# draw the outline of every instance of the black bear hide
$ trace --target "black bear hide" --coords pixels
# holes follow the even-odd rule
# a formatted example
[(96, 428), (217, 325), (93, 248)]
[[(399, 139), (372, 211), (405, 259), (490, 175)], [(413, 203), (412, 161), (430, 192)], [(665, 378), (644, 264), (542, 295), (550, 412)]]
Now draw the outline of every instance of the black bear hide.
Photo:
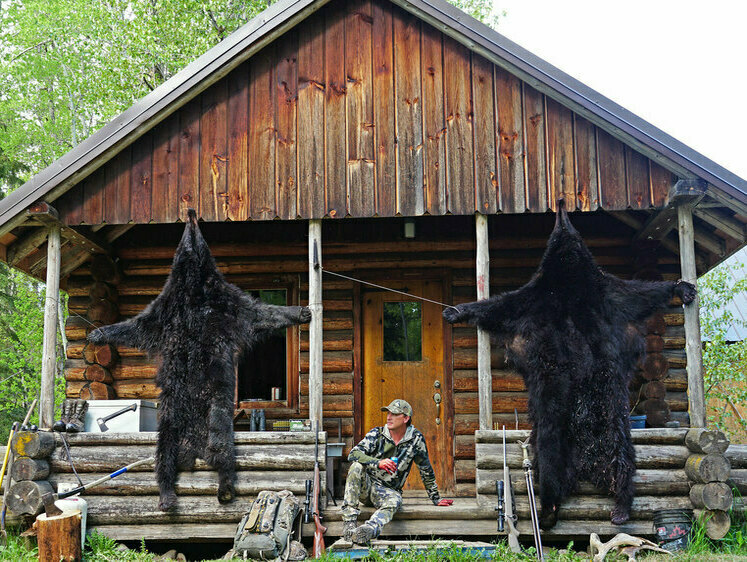
[(176, 250), (170, 274), (160, 295), (134, 318), (92, 331), (88, 339), (95, 343), (111, 343), (139, 348), (161, 359), (155, 382), (161, 390), (155, 469), (160, 492), (159, 509), (166, 511), (176, 506), (175, 483), (178, 469), (189, 469), (199, 456), (219, 472), (218, 500), (222, 502), (232, 501), (234, 494), (235, 462), (233, 436), (234, 393), (235, 383), (234, 357), (241, 351), (256, 345), (274, 330), (310, 321), (311, 314), (308, 308), (296, 306), (278, 306), (262, 303), (226, 281), (218, 269), (198, 226), (195, 211), (190, 209), (184, 233)]
[(535, 453), (534, 466), (540, 486), (541, 523), (544, 529), (554, 526), (561, 501), (575, 490), (578, 480), (585, 479), (615, 496), (615, 506), (611, 513), (612, 522), (619, 525), (628, 519), (634, 493), (632, 478), (635, 472), (635, 455), (630, 435), (628, 387), (637, 362), (644, 353), (643, 338), (637, 328), (647, 318), (678, 294), (686, 305), (695, 298), (696, 288), (687, 282), (655, 282), (620, 279), (601, 270), (569, 219), (562, 200), (558, 204), (555, 226), (538, 270), (526, 285), (517, 290), (445, 310), (444, 317), (449, 323), (464, 322), (481, 327), (507, 346), (507, 359), (524, 378), (529, 397), (529, 415), (532, 426), (531, 440)]

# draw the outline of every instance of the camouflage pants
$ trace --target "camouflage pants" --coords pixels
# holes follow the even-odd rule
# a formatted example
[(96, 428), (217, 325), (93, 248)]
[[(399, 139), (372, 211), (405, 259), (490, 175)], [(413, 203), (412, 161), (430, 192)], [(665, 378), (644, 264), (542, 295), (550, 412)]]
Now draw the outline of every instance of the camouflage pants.
[(342, 510), (343, 521), (356, 521), (360, 512), (359, 503), (362, 502), (366, 505), (372, 505), (378, 509), (367, 522), (376, 529), (377, 537), (385, 524), (391, 521), (395, 514), (402, 504), (402, 497), (400, 492), (385, 486), (381, 483), (371, 478), (362, 464), (354, 461), (349, 468), (345, 489)]

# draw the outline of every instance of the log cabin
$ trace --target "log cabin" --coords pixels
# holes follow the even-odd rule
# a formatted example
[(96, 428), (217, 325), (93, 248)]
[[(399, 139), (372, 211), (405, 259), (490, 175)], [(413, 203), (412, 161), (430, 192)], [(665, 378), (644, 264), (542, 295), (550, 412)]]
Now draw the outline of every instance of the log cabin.
[[(240, 358), (236, 376), (236, 434), (239, 500), (229, 507), (215, 502), (216, 479), (204, 464), (180, 478), (180, 509), (170, 515), (157, 512), (155, 478), (146, 470), (114, 481), (89, 497), (89, 525), (120, 539), (228, 540), (249, 500), (263, 487), (288, 488), (301, 493), (313, 461), (313, 439), (285, 431), (249, 432), (250, 410), (263, 409), (270, 429), (288, 429), (288, 419), (308, 419), (323, 423), (321, 460), (337, 477), (329, 498), (339, 497), (347, 466), (327, 455), (327, 441), (342, 441), (343, 457), (370, 427), (383, 423), (380, 407), (399, 396), (414, 405), (414, 423), (425, 435), (442, 493), (458, 500), (450, 510), (428, 506), (416, 473), (407, 484), (405, 508), (384, 531), (392, 535), (494, 535), (494, 485), (501, 467), (498, 428), (507, 426), (513, 443), (529, 429), (524, 381), (505, 364), (503, 351), (478, 330), (442, 322), (442, 305), (466, 302), (524, 285), (538, 264), (554, 220), (555, 202), (561, 194), (600, 267), (623, 278), (694, 280), (745, 245), (747, 182), (441, 0), (280, 0), (0, 202), (0, 259), (48, 283), (41, 411), (43, 428), (52, 425), (58, 287), (69, 294), (65, 374), (67, 398), (157, 400), (156, 362), (135, 349), (88, 346), (85, 335), (94, 327), (136, 315), (162, 290), (188, 207), (196, 208), (203, 232), (226, 279), (270, 303), (309, 305), (313, 322), (275, 335), (261, 355)], [(706, 426), (697, 303), (685, 309), (677, 301), (646, 324), (647, 355), (631, 385), (631, 411), (647, 414), (649, 429), (633, 432), (638, 455), (638, 494), (630, 523), (616, 528), (607, 521), (612, 500), (583, 485), (548, 536), (560, 539), (597, 533), (651, 534), (654, 511), (667, 508), (710, 508), (690, 495), (691, 485), (711, 482), (697, 471), (705, 455), (723, 455), (685, 441)], [(152, 434), (81, 434), (69, 440), (78, 471), (94, 477), (148, 454), (156, 440)], [(74, 481), (59, 438), (48, 457), (50, 486)], [(341, 533), (339, 509), (328, 502), (326, 517), (331, 536)], [(517, 499), (521, 532), (531, 537), (526, 501)], [(511, 444), (508, 460), (521, 493), (518, 449)]]

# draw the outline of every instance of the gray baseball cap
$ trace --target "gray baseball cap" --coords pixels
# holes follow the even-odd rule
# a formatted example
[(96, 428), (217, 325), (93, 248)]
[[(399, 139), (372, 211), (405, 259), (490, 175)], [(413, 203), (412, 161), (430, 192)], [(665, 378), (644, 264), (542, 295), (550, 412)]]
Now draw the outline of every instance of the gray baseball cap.
[(388, 411), (394, 414), (403, 414), (412, 417), (413, 410), (410, 404), (404, 400), (400, 399), (395, 399), (387, 406), (381, 408), (381, 411)]

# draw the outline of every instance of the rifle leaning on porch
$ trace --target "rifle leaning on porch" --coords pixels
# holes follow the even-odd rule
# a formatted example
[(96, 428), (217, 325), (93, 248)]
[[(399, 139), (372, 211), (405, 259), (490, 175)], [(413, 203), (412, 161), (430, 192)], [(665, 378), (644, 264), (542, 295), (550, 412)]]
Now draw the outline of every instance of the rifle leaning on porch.
[(315, 441), (314, 474), (312, 498), (312, 512), (315, 528), (314, 532), (313, 553), (314, 558), (318, 558), (325, 552), (325, 545), (323, 536), (327, 529), (321, 523), (321, 518), (319, 508), (321, 486), (320, 477), (320, 471), (318, 458), (319, 444), (319, 421), (315, 421)]
[(519, 533), (516, 527), (517, 518), (515, 514), (515, 501), (510, 476), (510, 470), (507, 463), (506, 444), (506, 429), (503, 425), (503, 457), (504, 507), (504, 515), (505, 527), (507, 527), (508, 544), (512, 552), (517, 553), (521, 553), (521, 547), (518, 539)]

